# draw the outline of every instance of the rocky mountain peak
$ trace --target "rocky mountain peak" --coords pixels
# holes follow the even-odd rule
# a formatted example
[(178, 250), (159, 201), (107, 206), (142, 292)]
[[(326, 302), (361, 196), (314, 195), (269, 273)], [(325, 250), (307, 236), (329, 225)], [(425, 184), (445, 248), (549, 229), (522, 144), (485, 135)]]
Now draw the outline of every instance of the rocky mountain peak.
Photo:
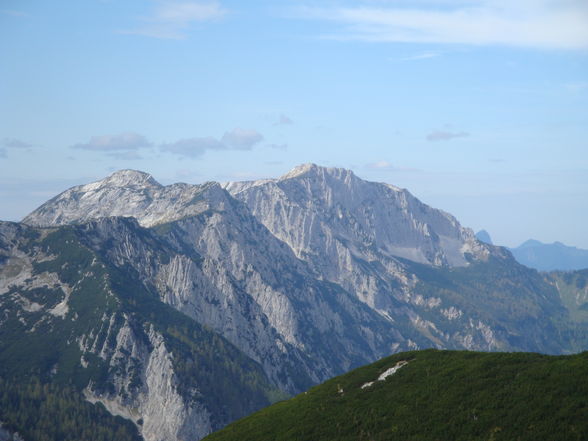
[(147, 187), (161, 187), (161, 185), (148, 173), (136, 170), (128, 169), (124, 169), (115, 172), (108, 177), (95, 183), (105, 185), (116, 187), (140, 186)]
[(296, 178), (309, 177), (326, 179), (324, 178), (333, 178), (339, 180), (347, 181), (356, 177), (352, 171), (348, 169), (332, 167), (327, 167), (319, 166), (313, 163), (306, 163), (297, 166), (281, 177), (280, 177), (278, 181), (282, 181)]
[(37, 226), (51, 226), (86, 222), (88, 220), (112, 216), (135, 217), (142, 226), (151, 226), (172, 221), (187, 216), (199, 213), (213, 205), (222, 207), (225, 198), (229, 197), (217, 183), (207, 183), (200, 185), (178, 184), (164, 186), (158, 183), (149, 173), (133, 170), (120, 170), (102, 180), (69, 189), (47, 202), (23, 219), (24, 223)]
[[(398, 257), (432, 265), (465, 266), (469, 263), (466, 254), (484, 259), (487, 255), (488, 249), (476, 241), (473, 232), (460, 226), (456, 219), (448, 214), (422, 203), (408, 192), (391, 185), (366, 181), (359, 178), (350, 170), (339, 168), (321, 167), (314, 164), (302, 164), (277, 180), (232, 184), (224, 186), (232, 195), (246, 204), (252, 212), (272, 233), (292, 247), (298, 257), (313, 256), (326, 263), (330, 259), (317, 250), (330, 250), (331, 258), (335, 261), (339, 253), (336, 249), (346, 243), (354, 243), (352, 254), (363, 260), (381, 260), (383, 256)], [(378, 256), (373, 255), (376, 248)]]

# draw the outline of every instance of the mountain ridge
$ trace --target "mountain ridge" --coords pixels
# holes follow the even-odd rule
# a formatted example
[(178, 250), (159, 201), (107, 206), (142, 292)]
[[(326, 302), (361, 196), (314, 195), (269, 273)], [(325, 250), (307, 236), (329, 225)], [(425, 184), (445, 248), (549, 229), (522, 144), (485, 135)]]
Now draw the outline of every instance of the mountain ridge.
[[(566, 353), (587, 347), (588, 337), (572, 279), (549, 279), (517, 263), (506, 249), (480, 242), (450, 214), (431, 208), (405, 190), (386, 184), (364, 181), (348, 170), (305, 164), (279, 178), (237, 183), (174, 184), (163, 187), (148, 174), (126, 169), (99, 181), (66, 190), (28, 215), (21, 224), (5, 224), (0, 235), (0, 274), (6, 275), (0, 296), (24, 320), (32, 313), (53, 324), (60, 316), (73, 320), (72, 288), (81, 285), (88, 270), (69, 271), (65, 262), (72, 257), (72, 244), (78, 244), (105, 266), (108, 279), (117, 283), (111, 290), (125, 308), (111, 319), (95, 318), (96, 332), (77, 343), (84, 351), (97, 352), (97, 359), (73, 351), (68, 362), (97, 369), (113, 381), (109, 389), (89, 389), (86, 399), (103, 403), (111, 412), (132, 419), (148, 441), (164, 432), (171, 441), (184, 440), (189, 429), (195, 439), (240, 415), (246, 408), (233, 404), (229, 413), (218, 400), (234, 401), (227, 389), (220, 396), (210, 385), (213, 370), (201, 372), (186, 390), (206, 390), (196, 410), (185, 397), (156, 380), (145, 390), (148, 372), (179, 384), (183, 374), (198, 366), (172, 353), (191, 354), (201, 343), (190, 339), (220, 339), (242, 356), (246, 369), (233, 380), (237, 382), (260, 376), (249, 393), (258, 398), (246, 404), (250, 410), (270, 395), (299, 393), (322, 381), (395, 352), (426, 348)], [(25, 272), (12, 273), (25, 262), (49, 258), (36, 252), (49, 236), (60, 266), (49, 265), (48, 292), (33, 291)], [(165, 399), (174, 404), (178, 416), (169, 420), (164, 429), (158, 429), (151, 413)], [(134, 316), (148, 323), (166, 323), (159, 328), (136, 327)], [(110, 344), (88, 345), (100, 335), (108, 336)], [(215, 357), (204, 365), (230, 365), (230, 361)], [(164, 321), (172, 316), (185, 325), (181, 328)], [(0, 321), (0, 335), (14, 325)], [(87, 380), (79, 379), (80, 387), (87, 388)], [(34, 299), (42, 293), (43, 305)], [(142, 387), (127, 390), (138, 381)], [(51, 372), (53, 364), (41, 370)]]

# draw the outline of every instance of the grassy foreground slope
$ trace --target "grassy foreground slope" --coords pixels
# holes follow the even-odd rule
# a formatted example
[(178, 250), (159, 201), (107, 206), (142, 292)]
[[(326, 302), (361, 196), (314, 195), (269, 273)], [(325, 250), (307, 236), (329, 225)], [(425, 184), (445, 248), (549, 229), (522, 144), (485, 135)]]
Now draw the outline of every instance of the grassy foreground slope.
[[(425, 350), (397, 354), (333, 379), (289, 400), (277, 403), (206, 437), (205, 441), (246, 440), (313, 440), (497, 440), (588, 440), (588, 352), (567, 356), (551, 356), (529, 353), (481, 353), (477, 352)], [(384, 380), (375, 381), (383, 372), (403, 361), (409, 362)], [(367, 382), (375, 383), (362, 389)]]

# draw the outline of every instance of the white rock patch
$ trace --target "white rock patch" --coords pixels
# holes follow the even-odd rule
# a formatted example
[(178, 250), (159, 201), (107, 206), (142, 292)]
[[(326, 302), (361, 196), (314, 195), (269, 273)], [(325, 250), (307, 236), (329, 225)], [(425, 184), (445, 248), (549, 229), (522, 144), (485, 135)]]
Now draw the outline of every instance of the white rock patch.
[(382, 381), (386, 379), (388, 377), (396, 373), (399, 369), (409, 363), (407, 362), (409, 361), (402, 360), (392, 367), (383, 372), (375, 381), (371, 382), (364, 383), (361, 387), (361, 389), (364, 389), (371, 386), (372, 385), (377, 381)]

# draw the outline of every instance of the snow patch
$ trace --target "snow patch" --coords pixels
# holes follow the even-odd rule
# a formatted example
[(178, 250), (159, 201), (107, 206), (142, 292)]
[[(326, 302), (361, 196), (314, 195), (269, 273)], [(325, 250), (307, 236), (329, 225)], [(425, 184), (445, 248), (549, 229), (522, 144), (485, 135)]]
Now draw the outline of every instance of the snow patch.
[(400, 361), (394, 366), (384, 371), (375, 381), (365, 383), (361, 386), (361, 390), (371, 386), (377, 381), (383, 381), (388, 377), (394, 374), (401, 368), (407, 364), (408, 364), (408, 361), (404, 360)]

